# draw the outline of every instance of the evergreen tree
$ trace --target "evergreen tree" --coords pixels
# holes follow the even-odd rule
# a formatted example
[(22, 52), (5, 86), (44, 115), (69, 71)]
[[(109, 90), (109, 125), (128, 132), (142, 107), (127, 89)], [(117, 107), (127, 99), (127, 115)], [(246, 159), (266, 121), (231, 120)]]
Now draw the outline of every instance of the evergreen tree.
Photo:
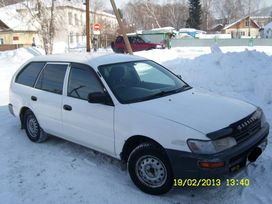
[(189, 0), (189, 18), (187, 19), (186, 26), (190, 28), (200, 29), (201, 21), (201, 16), (202, 10), (200, 0)]

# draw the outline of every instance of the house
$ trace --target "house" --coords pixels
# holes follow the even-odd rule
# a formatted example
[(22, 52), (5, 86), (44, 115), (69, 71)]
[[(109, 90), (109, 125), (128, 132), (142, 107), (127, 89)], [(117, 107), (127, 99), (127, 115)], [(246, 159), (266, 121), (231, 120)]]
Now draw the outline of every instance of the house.
[(261, 27), (249, 16), (248, 16), (238, 20), (237, 21), (225, 26), (223, 30), (225, 34), (231, 34), (232, 38), (256, 38), (260, 36), (259, 31)]
[(0, 9), (0, 43), (1, 47), (0, 49), (1, 51), (5, 50), (14, 49), (19, 46), (21, 47), (23, 46), (28, 47), (32, 45), (33, 44), (39, 44), (40, 46), (40, 43), (37, 30), (34, 25), (28, 22), (22, 21), (17, 15), (17, 11), (10, 6), (1, 8)]
[[(0, 8), (0, 44), (22, 44), (26, 46), (31, 46), (35, 40), (35, 45), (43, 46), (40, 33), (41, 33), (40, 25), (34, 20), (28, 9), (23, 2), (7, 6)], [(85, 5), (82, 3), (56, 0), (55, 3), (55, 18), (54, 18), (56, 25), (54, 42), (63, 42), (68, 45), (74, 47), (81, 46), (85, 46), (86, 40), (86, 16)], [(91, 11), (90, 19), (91, 27), (91, 35), (96, 35), (100, 42), (100, 45), (103, 41), (105, 47), (107, 43), (107, 39), (109, 41), (108, 35), (114, 36), (114, 35), (118, 26), (117, 18), (112, 14), (101, 11)], [(99, 23), (101, 28), (100, 32), (93, 32), (93, 26), (95, 23)], [(47, 9), (50, 9), (50, 5), (48, 5)], [(33, 11), (36, 11), (33, 6)]]
[(268, 39), (272, 39), (272, 22), (271, 22), (265, 26), (264, 25), (264, 29), (263, 27), (261, 31), (262, 32), (261, 37), (264, 38)]

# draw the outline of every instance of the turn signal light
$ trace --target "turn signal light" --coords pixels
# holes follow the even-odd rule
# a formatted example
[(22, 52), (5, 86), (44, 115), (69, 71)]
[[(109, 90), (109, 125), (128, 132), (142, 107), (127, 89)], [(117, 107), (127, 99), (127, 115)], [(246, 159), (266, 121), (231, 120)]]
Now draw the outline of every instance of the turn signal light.
[(223, 162), (199, 162), (199, 166), (202, 168), (218, 168), (226, 166), (225, 165), (225, 163)]

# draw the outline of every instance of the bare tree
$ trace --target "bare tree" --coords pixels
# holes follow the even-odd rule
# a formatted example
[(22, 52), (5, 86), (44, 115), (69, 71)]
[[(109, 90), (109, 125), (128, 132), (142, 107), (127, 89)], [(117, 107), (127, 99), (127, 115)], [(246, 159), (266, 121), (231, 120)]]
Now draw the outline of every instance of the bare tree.
[(213, 14), (214, 12), (214, 1), (216, 0), (202, 0), (202, 25), (201, 27), (203, 30), (207, 30), (212, 26), (214, 18)]
[(150, 29), (156, 27), (160, 27), (171, 26), (177, 29), (185, 26), (186, 21), (188, 17), (188, 9), (187, 0), (167, 0), (164, 4), (160, 4), (159, 1), (149, 0), (130, 0), (128, 4), (126, 5), (124, 10), (125, 18), (129, 24), (133, 25), (138, 29)]
[(90, 0), (90, 4), (91, 10), (93, 13), (93, 22), (96, 23), (96, 15), (97, 11), (102, 10), (102, 8), (105, 8), (105, 2), (102, 0)]
[(215, 3), (216, 8), (219, 14), (220, 18), (225, 19), (226, 23), (229, 23), (241, 18), (245, 16), (243, 1), (244, 0), (216, 0)]
[(163, 14), (165, 21), (164, 25), (167, 26), (171, 26), (178, 30), (179, 29), (186, 26), (186, 21), (188, 18), (188, 6), (185, 0), (172, 0), (170, 1), (168, 0), (166, 4), (164, 5), (163, 6)]
[(262, 0), (243, 0), (243, 5), (244, 13), (249, 16), (252, 15), (253, 12), (258, 10), (262, 7), (260, 6), (265, 2)]
[(23, 6), (20, 12), (23, 18), (24, 17), (29, 19), (36, 28), (36, 29), (42, 40), (43, 45), (46, 54), (52, 54), (53, 48), (54, 39), (56, 31), (56, 24), (55, 5), (55, 1), (53, 0), (45, 2), (41, 0), (28, 0), (22, 3)]
[(130, 1), (126, 6), (124, 10), (124, 13), (125, 17), (129, 23), (131, 23), (135, 24), (137, 28), (142, 29), (149, 29), (155, 27), (161, 27), (162, 9), (160, 5), (153, 0), (130, 0)]
[(156, 6), (156, 4), (149, 0), (145, 0), (144, 2), (143, 0), (144, 7), (145, 5), (146, 13), (149, 17), (155, 21), (156, 26), (160, 28), (161, 26), (158, 19), (158, 12), (155, 11), (159, 11), (155, 8), (157, 7), (158, 8), (158, 6)]

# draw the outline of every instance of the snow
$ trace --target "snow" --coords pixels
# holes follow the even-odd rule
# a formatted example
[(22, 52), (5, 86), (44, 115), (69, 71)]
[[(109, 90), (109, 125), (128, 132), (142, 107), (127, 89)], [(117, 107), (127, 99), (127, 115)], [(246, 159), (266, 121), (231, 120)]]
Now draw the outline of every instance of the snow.
[[(11, 116), (7, 109), (9, 83), (13, 74), (21, 64), (33, 56), (41, 54), (42, 50), (30, 48), (14, 51), (0, 52), (0, 135), (1, 139), (0, 146), (0, 203), (128, 203), (237, 203), (272, 203), (272, 198), (270, 194), (272, 187), (272, 179), (271, 174), (272, 164), (271, 137), (266, 151), (256, 163), (248, 166), (247, 170), (241, 172), (234, 178), (249, 178), (251, 182), (250, 187), (237, 187), (199, 188), (176, 189), (163, 196), (153, 196), (142, 193), (133, 184), (127, 172), (121, 170), (119, 161), (81, 146), (56, 138), (50, 138), (46, 143), (36, 144), (29, 141), (20, 127), (18, 120)], [(270, 124), (272, 119), (272, 47), (255, 47), (251, 48), (243, 47), (200, 47), (188, 48), (174, 48), (170, 50), (155, 50), (138, 52), (134, 54), (157, 61), (176, 73), (182, 75), (183, 79), (193, 86), (251, 102), (262, 107)], [(100, 52), (109, 53), (107, 51)]]
[(37, 31), (37, 29), (38, 25), (22, 14), (19, 13), (19, 10), (22, 9), (26, 9), (26, 8), (23, 3), (16, 3), (18, 4), (14, 4), (0, 8), (0, 20), (6, 24), (10, 29), (17, 31), (26, 31), (24, 30), (33, 31)]

